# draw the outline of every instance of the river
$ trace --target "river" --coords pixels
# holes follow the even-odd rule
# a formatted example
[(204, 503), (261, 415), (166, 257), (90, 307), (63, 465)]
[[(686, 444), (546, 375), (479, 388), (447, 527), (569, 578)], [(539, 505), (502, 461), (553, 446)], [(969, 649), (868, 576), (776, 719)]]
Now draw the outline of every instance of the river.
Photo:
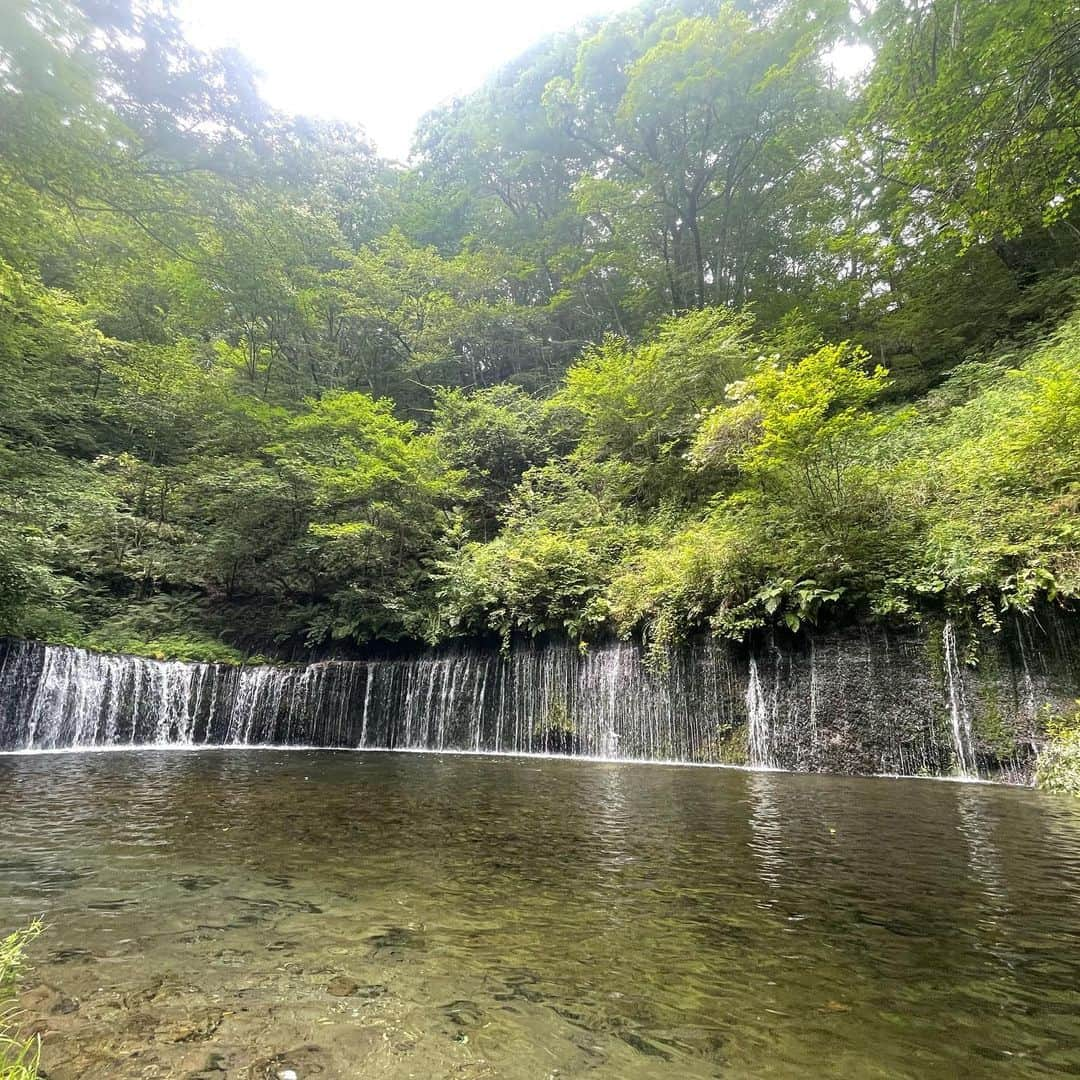
[(862, 778), (581, 760), (323, 750), (176, 749), (0, 755), (0, 930), (43, 913), (49, 928), (31, 949), (32, 971), (22, 996), (26, 1019), (44, 1034), (43, 1063), (50, 1080), (84, 1077), (346, 1077), (651, 1078), (1048, 1076), (1080, 1072), (1080, 804), (1024, 789), (976, 783)]

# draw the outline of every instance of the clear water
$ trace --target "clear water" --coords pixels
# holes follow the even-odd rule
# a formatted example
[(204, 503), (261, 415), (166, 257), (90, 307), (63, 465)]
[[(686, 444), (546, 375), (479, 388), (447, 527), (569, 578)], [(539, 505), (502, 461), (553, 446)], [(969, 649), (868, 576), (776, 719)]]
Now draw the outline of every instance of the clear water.
[(607, 1078), (764, 1077), (1033, 1077), (1080, 1074), (1080, 805), (1024, 790), (930, 781), (878, 780), (578, 761), (342, 752), (206, 750), (0, 756), (0, 930), (43, 912), (51, 927), (32, 949), (33, 971), (22, 998), (27, 1022), (43, 1034), (47, 1077), (264, 1077), (291, 1068), (301, 1077)]

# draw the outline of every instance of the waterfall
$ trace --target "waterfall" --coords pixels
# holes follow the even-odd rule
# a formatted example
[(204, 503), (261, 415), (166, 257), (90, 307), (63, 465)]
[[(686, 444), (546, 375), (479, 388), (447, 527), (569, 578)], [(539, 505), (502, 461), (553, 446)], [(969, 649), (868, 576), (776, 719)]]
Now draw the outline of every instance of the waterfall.
[[(754, 648), (713, 641), (673, 650), (663, 671), (651, 668), (640, 646), (620, 641), (582, 651), (569, 642), (515, 645), (506, 657), (483, 647), (444, 648), (391, 659), (239, 667), (99, 654), (73, 647), (0, 640), (0, 751), (153, 746), (262, 745), (569, 755), (665, 762), (723, 763), (804, 771), (975, 776), (976, 769), (1022, 781), (1030, 776), (1039, 734), (1032, 699), (1066, 706), (1080, 694), (1080, 636), (1044, 617), (1048, 631), (1032, 621), (1019, 640), (982, 646), (998, 653), (978, 669), (963, 669), (952, 623), (943, 630), (945, 702), (949, 725), (942, 725), (942, 668), (923, 633), (860, 629), (765, 640)], [(992, 702), (995, 743), (979, 744), (973, 734), (986, 702)]]
[(748, 765), (765, 768), (774, 767), (771, 750), (771, 733), (772, 727), (761, 685), (756, 657), (751, 657), (749, 663), (748, 683), (745, 698), (747, 721)]
[(1038, 711), (1036, 700), (1036, 689), (1025, 645), (1025, 629), (1018, 615), (1015, 620), (1016, 640), (1018, 647), (1021, 663), (1021, 677), (1024, 694), (1024, 702), (1029, 718), (1035, 718)]
[(955, 630), (951, 621), (946, 621), (943, 632), (944, 670), (949, 707), (955, 772), (960, 777), (973, 778), (978, 776), (971, 716), (967, 701), (963, 673), (959, 660)]
[(445, 650), (403, 659), (237, 667), (96, 654), (79, 648), (12, 642), (0, 656), (0, 749), (32, 750), (110, 746), (299, 745), (385, 749), (563, 754), (671, 761), (720, 761), (719, 737), (729, 715), (722, 682), (702, 683), (695, 656), (676, 661), (672, 673), (680, 689), (649, 671), (637, 646), (620, 643), (582, 653), (568, 644), (517, 649), (509, 659), (478, 649)]

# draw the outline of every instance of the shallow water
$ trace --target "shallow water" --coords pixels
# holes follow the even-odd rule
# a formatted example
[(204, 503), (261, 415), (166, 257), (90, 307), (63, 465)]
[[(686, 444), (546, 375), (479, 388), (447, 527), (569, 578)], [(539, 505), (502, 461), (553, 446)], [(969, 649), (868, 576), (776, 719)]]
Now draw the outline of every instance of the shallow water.
[(290, 1067), (301, 1077), (610, 1078), (756, 1077), (1031, 1077), (1080, 1073), (1080, 807), (1067, 800), (993, 786), (553, 760), (294, 751), (204, 750), (0, 757), (0, 932), (42, 911), (51, 927), (32, 949), (34, 968), (22, 999), (29, 1025), (44, 1033), (43, 1062), (50, 1077), (264, 1077)]

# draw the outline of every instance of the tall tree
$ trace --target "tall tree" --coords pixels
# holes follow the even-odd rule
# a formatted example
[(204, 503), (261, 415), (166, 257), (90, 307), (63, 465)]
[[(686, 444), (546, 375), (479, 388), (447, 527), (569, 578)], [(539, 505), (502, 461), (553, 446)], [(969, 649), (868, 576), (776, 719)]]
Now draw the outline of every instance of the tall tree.
[(591, 150), (595, 164), (578, 186), (580, 206), (594, 226), (595, 239), (616, 249), (627, 244), (641, 257), (646, 287), (675, 310), (715, 303), (741, 304), (768, 288), (782, 287), (786, 274), (784, 243), (791, 184), (804, 172), (814, 168), (829, 139), (841, 130), (843, 96), (829, 91), (817, 50), (817, 37), (789, 19), (762, 25), (728, 5), (713, 15), (685, 19), (673, 13), (644, 23), (632, 16), (612, 22), (582, 44), (573, 78), (552, 81), (545, 99), (570, 136)]

